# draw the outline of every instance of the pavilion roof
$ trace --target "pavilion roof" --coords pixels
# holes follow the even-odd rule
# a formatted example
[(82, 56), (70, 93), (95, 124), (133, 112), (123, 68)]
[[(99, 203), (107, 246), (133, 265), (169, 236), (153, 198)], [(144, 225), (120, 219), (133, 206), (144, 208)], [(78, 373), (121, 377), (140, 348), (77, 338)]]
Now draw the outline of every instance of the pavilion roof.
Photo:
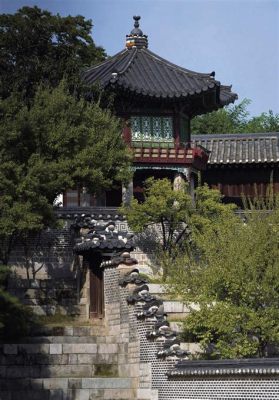
[(132, 93), (150, 97), (166, 99), (179, 99), (183, 100), (192, 96), (197, 96), (211, 91), (216, 93), (216, 104), (218, 108), (233, 102), (237, 99), (237, 95), (231, 91), (231, 86), (222, 86), (219, 81), (214, 79), (215, 73), (201, 73), (189, 70), (176, 65), (155, 54), (148, 49), (147, 36), (142, 34), (138, 22), (139, 17), (133, 17), (137, 19), (135, 25), (136, 29), (132, 30), (130, 35), (127, 35), (126, 44), (126, 48), (107, 60), (98, 65), (92, 66), (83, 72), (83, 79), (88, 84), (99, 84), (102, 88), (113, 87), (126, 90)]
[(279, 132), (272, 132), (270, 133), (232, 134), (208, 134), (192, 135), (192, 143), (194, 146), (199, 145), (207, 149), (210, 153), (208, 161), (208, 165), (233, 164), (245, 164), (268, 163), (279, 163)]

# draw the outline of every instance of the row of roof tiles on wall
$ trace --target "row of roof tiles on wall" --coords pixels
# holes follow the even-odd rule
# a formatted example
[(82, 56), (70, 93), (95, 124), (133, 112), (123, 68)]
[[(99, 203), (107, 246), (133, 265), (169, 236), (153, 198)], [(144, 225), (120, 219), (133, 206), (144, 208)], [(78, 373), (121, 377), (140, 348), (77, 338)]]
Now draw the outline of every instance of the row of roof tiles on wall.
[(279, 162), (279, 133), (257, 133), (255, 134), (236, 134), (202, 135), (192, 135), (192, 145), (196, 146), (199, 145), (206, 149), (210, 152), (208, 163), (209, 165), (226, 164), (243, 164), (266, 163), (275, 163)]

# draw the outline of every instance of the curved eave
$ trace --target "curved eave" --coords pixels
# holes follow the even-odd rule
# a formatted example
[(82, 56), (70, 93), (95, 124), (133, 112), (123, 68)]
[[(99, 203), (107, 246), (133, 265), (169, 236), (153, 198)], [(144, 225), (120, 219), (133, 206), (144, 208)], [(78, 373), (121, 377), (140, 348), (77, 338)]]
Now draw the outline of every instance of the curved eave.
[(220, 102), (221, 106), (225, 106), (235, 102), (238, 98), (238, 95), (235, 93), (231, 91), (231, 86), (227, 86), (221, 85), (220, 88)]
[(100, 64), (87, 69), (81, 74), (87, 84), (98, 84), (105, 89), (110, 87), (116, 90), (123, 90), (132, 94), (140, 95), (145, 97), (172, 100), (178, 99), (187, 101), (191, 97), (205, 94), (211, 91), (216, 91), (217, 96), (216, 103), (217, 109), (236, 100), (237, 95), (231, 92), (229, 87), (223, 86), (213, 78), (214, 73), (208, 74), (191, 71), (173, 64), (148, 50), (144, 48), (132, 48), (123, 50), (111, 58)]

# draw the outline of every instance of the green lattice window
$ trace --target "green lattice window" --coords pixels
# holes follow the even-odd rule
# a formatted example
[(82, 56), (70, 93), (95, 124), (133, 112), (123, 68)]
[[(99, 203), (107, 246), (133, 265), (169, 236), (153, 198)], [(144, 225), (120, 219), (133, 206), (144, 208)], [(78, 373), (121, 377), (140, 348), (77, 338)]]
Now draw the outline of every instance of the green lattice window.
[(158, 116), (132, 116), (131, 121), (132, 141), (150, 141), (173, 142), (173, 121), (172, 117)]

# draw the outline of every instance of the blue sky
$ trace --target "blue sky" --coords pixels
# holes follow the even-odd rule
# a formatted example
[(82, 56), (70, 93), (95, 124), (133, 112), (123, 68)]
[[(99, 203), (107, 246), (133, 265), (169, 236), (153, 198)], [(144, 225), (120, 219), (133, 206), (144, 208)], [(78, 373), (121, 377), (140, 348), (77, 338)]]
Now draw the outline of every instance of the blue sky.
[(24, 5), (36, 5), (40, 7), (62, 15), (75, 15), (80, 14), (93, 20), (94, 26), (92, 35), (96, 44), (104, 47), (109, 55), (113, 55), (124, 47), (125, 35), (129, 33), (133, 24), (132, 15), (141, 15), (141, 28), (148, 36), (150, 50), (178, 65), (200, 72), (216, 71), (216, 78), (224, 84), (233, 84), (233, 90), (239, 94), (239, 101), (246, 97), (253, 101), (249, 108), (251, 115), (257, 115), (264, 111), (271, 109), (275, 112), (279, 113), (279, 0), (78, 0), (0, 0), (1, 12), (12, 13)]

